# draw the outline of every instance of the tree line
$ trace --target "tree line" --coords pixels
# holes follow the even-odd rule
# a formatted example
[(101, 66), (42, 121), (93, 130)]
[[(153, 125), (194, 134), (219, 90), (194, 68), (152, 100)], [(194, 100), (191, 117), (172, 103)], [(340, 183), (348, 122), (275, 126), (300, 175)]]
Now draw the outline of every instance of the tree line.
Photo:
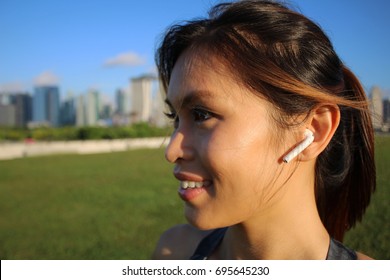
[(0, 127), (0, 141), (60, 141), (83, 140), (121, 139), (130, 138), (141, 138), (150, 137), (169, 136), (171, 132), (171, 128), (165, 127), (162, 128), (151, 125), (147, 123), (139, 123), (129, 126), (96, 127), (61, 127), (57, 128), (45, 127), (40, 127), (31, 129), (25, 128), (20, 128)]

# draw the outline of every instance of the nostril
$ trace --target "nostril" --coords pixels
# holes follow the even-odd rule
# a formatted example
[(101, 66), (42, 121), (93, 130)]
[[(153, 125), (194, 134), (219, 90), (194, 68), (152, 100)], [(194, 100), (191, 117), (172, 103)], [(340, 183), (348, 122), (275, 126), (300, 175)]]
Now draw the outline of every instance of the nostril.
[(165, 150), (165, 157), (167, 161), (171, 163), (175, 163), (178, 158), (180, 157), (181, 151), (181, 143), (182, 141), (180, 136), (176, 131), (171, 137), (169, 142)]
[(175, 163), (176, 160), (174, 158), (172, 154), (168, 149), (168, 146), (165, 151), (165, 158), (168, 162), (173, 163)]
[(189, 134), (185, 134), (182, 132), (175, 131), (172, 135), (168, 144), (165, 151), (165, 157), (167, 161), (171, 163), (175, 163), (179, 160), (192, 160), (194, 157), (194, 150), (193, 143), (192, 139)]

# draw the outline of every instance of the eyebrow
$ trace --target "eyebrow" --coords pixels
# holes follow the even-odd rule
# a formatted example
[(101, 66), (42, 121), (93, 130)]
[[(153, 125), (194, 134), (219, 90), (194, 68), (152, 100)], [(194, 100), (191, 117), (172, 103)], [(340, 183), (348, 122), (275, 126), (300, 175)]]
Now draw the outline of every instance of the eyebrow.
[[(179, 104), (180, 104), (179, 108), (190, 106), (197, 102), (201, 101), (206, 98), (215, 98), (215, 94), (211, 93), (212, 92), (201, 90), (203, 91), (192, 91), (183, 98)], [(173, 104), (171, 102), (167, 97), (165, 100), (165, 102), (170, 108), (174, 108)]]

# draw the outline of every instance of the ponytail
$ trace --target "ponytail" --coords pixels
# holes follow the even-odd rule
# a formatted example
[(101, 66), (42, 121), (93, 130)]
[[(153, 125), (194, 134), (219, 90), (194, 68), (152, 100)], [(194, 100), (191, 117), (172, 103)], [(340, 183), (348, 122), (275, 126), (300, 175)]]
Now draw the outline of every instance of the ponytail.
[(318, 158), (316, 164), (316, 177), (315, 188), (317, 205), (321, 219), (331, 236), (340, 241), (343, 239), (345, 232), (356, 224), (356, 222), (361, 221), (363, 215), (369, 203), (371, 195), (374, 192), (376, 184), (376, 176), (374, 156), (374, 135), (366, 95), (360, 83), (353, 73), (345, 67), (343, 67), (344, 83), (344, 90), (342, 93), (346, 99), (360, 101), (364, 101), (365, 105), (358, 109), (345, 106), (340, 106), (341, 117), (340, 124), (332, 140), (326, 149)]

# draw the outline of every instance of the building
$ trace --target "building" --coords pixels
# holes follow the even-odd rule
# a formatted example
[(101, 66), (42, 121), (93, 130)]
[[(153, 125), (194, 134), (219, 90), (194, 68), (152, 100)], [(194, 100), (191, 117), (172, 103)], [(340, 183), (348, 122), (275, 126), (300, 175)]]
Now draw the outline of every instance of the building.
[(16, 94), (14, 103), (15, 105), (15, 114), (16, 114), (15, 118), (16, 126), (21, 127), (26, 127), (28, 123), (32, 120), (32, 98), (29, 94), (25, 93), (20, 93), (22, 94)]
[(31, 121), (32, 117), (32, 99), (30, 95), (26, 93), (4, 93), (0, 95), (0, 126), (25, 127)]
[(119, 89), (116, 92), (115, 98), (116, 104), (116, 113), (120, 115), (123, 115), (125, 110), (124, 108), (125, 104), (125, 92), (123, 90)]
[(14, 104), (14, 98), (15, 100), (14, 94), (8, 93), (0, 93), (0, 105), (10, 105)]
[(154, 94), (153, 102), (152, 119), (151, 123), (157, 126), (158, 127), (164, 127), (168, 126), (169, 122), (169, 120), (164, 113), (168, 112), (167, 104), (165, 102), (166, 94), (159, 82), (158, 85), (158, 89), (155, 95)]
[(70, 95), (68, 95), (67, 99), (62, 102), (61, 104), (60, 115), (60, 119), (61, 125), (66, 126), (74, 126), (76, 123), (76, 103), (74, 98)]
[(88, 92), (86, 96), (85, 109), (86, 122), (84, 123), (88, 126), (94, 126), (98, 125), (98, 123), (102, 109), (102, 105), (100, 93), (94, 90), (92, 90)]
[(16, 126), (16, 110), (15, 105), (10, 104), (6, 105), (4, 105), (0, 104), (0, 126), (12, 127)]
[(108, 104), (104, 104), (102, 108), (101, 115), (101, 119), (106, 120), (110, 119), (113, 114), (113, 110), (112, 105), (107, 103)]
[(77, 97), (76, 104), (76, 126), (78, 127), (82, 127), (86, 125), (86, 119), (85, 106), (84, 97), (85, 96), (81, 95)]
[(149, 75), (144, 75), (137, 78), (131, 79), (131, 92), (132, 96), (131, 101), (131, 112), (132, 122), (149, 122), (152, 117), (152, 106), (153, 86), (153, 82), (157, 79), (153, 76)]
[(32, 119), (35, 125), (40, 125), (38, 124), (47, 125), (45, 124), (55, 127), (59, 126), (60, 122), (60, 116), (59, 118), (60, 108), (60, 99), (59, 88), (56, 86), (38, 86), (34, 88), (33, 105), (33, 117)]
[(371, 100), (370, 107), (372, 115), (373, 127), (376, 130), (381, 130), (383, 125), (383, 109), (382, 94), (380, 88), (376, 86), (375, 86), (371, 89), (370, 94), (370, 102)]
[(116, 113), (123, 116), (128, 115), (131, 111), (131, 106), (130, 96), (129, 92), (126, 91), (121, 89), (118, 89), (116, 92)]
[(0, 126), (14, 126), (16, 125), (15, 114), (15, 107), (13, 104), (12, 95), (7, 93), (4, 93), (0, 94)]
[(115, 112), (111, 112), (112, 122), (113, 125), (117, 126), (121, 126), (130, 124), (130, 117), (132, 108), (131, 107), (131, 98), (130, 91), (128, 90), (119, 89), (116, 91), (115, 100), (115, 104), (116, 108)]
[(383, 100), (383, 118), (384, 124), (385, 122), (388, 126), (390, 123), (390, 98), (386, 98), (388, 99)]

